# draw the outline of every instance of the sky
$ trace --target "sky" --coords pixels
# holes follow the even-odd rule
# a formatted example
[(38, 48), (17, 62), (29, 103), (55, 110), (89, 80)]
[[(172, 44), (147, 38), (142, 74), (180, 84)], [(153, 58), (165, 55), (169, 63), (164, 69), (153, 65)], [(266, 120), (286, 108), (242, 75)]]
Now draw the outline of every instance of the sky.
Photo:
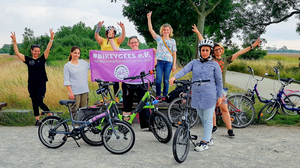
[[(100, 21), (104, 21), (104, 25), (108, 26), (112, 25), (118, 29), (121, 30), (117, 23), (121, 21), (125, 26), (126, 36), (128, 37), (133, 35), (137, 35), (141, 42), (145, 42), (144, 38), (138, 34), (133, 23), (122, 15), (122, 6), (125, 2), (123, 0), (119, 0), (115, 3), (110, 0), (34, 0), (1, 0), (0, 3), (0, 49), (5, 44), (10, 44), (11, 40), (10, 35), (13, 30), (16, 34), (17, 42), (21, 43), (25, 27), (32, 29), (35, 37), (46, 34), (50, 35), (48, 30), (52, 27), (55, 33), (61, 26), (72, 26), (80, 21), (84, 22), (87, 26), (92, 27)], [(263, 46), (267, 47), (267, 46), (279, 48), (286, 45), (288, 49), (300, 50), (300, 36), (296, 32), (296, 23), (297, 21), (293, 15), (287, 22), (272, 25), (267, 27), (267, 32), (260, 37), (265, 38), (268, 42)], [(237, 39), (232, 39), (236, 44), (241, 45), (242, 42)], [(146, 17), (146, 12), (145, 15), (140, 17)]]

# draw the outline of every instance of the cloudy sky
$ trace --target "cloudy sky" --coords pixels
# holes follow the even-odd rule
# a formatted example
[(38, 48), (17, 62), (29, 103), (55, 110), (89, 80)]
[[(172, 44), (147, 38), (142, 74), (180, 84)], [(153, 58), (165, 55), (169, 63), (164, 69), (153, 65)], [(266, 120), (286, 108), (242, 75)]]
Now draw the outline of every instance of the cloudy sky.
[[(122, 7), (124, 1), (120, 0), (116, 3), (111, 3), (110, 0), (31, 0), (1, 0), (0, 3), (0, 49), (5, 44), (11, 43), (10, 32), (15, 30), (18, 43), (22, 42), (22, 36), (25, 27), (31, 28), (34, 32), (35, 37), (46, 33), (49, 34), (49, 28), (53, 28), (55, 32), (62, 26), (72, 26), (82, 20), (87, 26), (93, 27), (98, 21), (104, 20), (104, 25), (108, 26), (109, 25), (117, 26), (117, 22), (122, 22), (125, 24), (126, 36), (138, 35), (134, 25), (126, 18), (122, 14)], [(286, 46), (290, 49), (300, 50), (300, 36), (295, 31), (296, 24), (297, 20), (293, 17), (286, 22), (269, 26), (266, 34), (262, 35), (262, 38), (266, 38), (268, 42), (265, 46), (278, 47)], [(139, 37), (143, 43), (144, 41), (143, 37), (139, 36)], [(237, 40), (233, 40), (238, 44), (241, 43)], [(140, 17), (146, 17), (146, 13), (145, 16)]]

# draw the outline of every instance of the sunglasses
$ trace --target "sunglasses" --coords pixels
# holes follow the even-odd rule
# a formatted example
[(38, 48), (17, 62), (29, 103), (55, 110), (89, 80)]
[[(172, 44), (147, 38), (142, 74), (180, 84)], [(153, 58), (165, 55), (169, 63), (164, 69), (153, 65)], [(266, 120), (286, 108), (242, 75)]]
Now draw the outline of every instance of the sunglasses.
[(130, 36), (129, 39), (130, 40), (133, 38), (137, 38), (137, 36)]
[(32, 46), (31, 44), (31, 48), (32, 50), (37, 47), (40, 48), (40, 45), (36, 44), (33, 44)]

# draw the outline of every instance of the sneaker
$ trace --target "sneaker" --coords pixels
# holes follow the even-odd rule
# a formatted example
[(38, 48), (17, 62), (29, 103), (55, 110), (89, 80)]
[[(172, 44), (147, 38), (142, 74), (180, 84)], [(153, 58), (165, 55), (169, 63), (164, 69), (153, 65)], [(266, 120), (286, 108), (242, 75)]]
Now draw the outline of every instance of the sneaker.
[(36, 120), (35, 126), (39, 126), (40, 125), (40, 121), (38, 120)]
[(200, 141), (199, 145), (196, 146), (194, 150), (199, 152), (202, 151), (207, 150), (209, 148), (206, 142), (205, 144), (203, 141)]
[(166, 97), (164, 96), (160, 99), (165, 102), (166, 101)]
[(228, 137), (230, 138), (234, 138), (235, 136), (232, 129), (229, 129), (228, 132)]
[(218, 131), (217, 126), (213, 126), (212, 133), (217, 133)]
[(160, 96), (156, 96), (155, 98), (156, 100), (160, 100)]
[(214, 142), (213, 144), (213, 138), (211, 138), (209, 142), (207, 142), (208, 147), (209, 146), (213, 146)]

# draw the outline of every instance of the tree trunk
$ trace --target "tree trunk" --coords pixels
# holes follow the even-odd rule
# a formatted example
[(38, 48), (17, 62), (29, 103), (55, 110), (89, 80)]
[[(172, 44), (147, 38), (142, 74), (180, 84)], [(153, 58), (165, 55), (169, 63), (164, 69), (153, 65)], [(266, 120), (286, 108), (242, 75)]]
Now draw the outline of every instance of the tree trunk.
[[(199, 31), (203, 37), (204, 39), (204, 33), (203, 35), (204, 29), (205, 19), (205, 15), (201, 13), (201, 14), (202, 15), (198, 16), (197, 27)], [(197, 36), (196, 40), (195, 51), (195, 59), (199, 58), (198, 57), (198, 48), (199, 40)]]

